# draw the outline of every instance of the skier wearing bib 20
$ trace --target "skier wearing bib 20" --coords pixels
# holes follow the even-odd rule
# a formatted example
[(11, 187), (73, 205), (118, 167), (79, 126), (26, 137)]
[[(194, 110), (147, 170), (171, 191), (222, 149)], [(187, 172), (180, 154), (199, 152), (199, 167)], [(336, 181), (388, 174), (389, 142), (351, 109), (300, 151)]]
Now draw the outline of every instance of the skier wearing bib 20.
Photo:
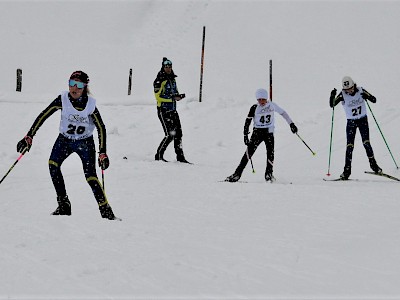
[[(258, 104), (252, 105), (244, 124), (244, 142), (247, 147), (247, 149), (242, 158), (237, 168), (233, 174), (227, 177), (225, 181), (231, 182), (235, 182), (239, 180), (245, 167), (261, 142), (265, 142), (267, 153), (267, 159), (265, 175), (265, 180), (273, 182), (275, 179), (273, 175), (274, 153), (274, 128), (275, 120), (274, 113), (276, 112), (284, 118), (290, 126), (292, 132), (296, 134), (298, 130), (297, 128), (285, 110), (284, 110), (275, 103), (268, 100), (268, 92), (264, 89), (258, 89), (256, 92), (256, 97)], [(250, 140), (248, 138), (250, 122), (253, 121), (253, 131)]]
[(376, 104), (376, 98), (364, 89), (362, 87), (358, 87), (351, 77), (345, 76), (342, 80), (342, 92), (336, 97), (336, 89), (331, 90), (330, 103), (330, 107), (334, 108), (341, 101), (345, 112), (347, 120), (346, 133), (347, 137), (347, 141), (344, 170), (340, 177), (343, 180), (347, 180), (351, 174), (351, 166), (356, 132), (357, 128), (359, 129), (362, 141), (372, 170), (376, 173), (381, 173), (382, 169), (378, 166), (374, 157), (374, 153), (369, 138), (369, 128), (367, 116), (366, 99)]
[(32, 145), (32, 140), (35, 135), (43, 123), (57, 110), (61, 109), (61, 119), (59, 129), (60, 133), (54, 144), (49, 160), (49, 169), (53, 184), (56, 190), (58, 207), (51, 215), (71, 215), (71, 204), (68, 198), (62, 173), (61, 172), (61, 165), (68, 156), (73, 153), (77, 153), (81, 159), (84, 172), (86, 179), (92, 190), (98, 204), (100, 212), (102, 218), (112, 220), (116, 219), (107, 199), (102, 186), (97, 177), (95, 165), (96, 155), (93, 137), (94, 128), (98, 130), (99, 146), (99, 154), (98, 161), (99, 165), (103, 170), (108, 168), (109, 164), (109, 160), (106, 152), (106, 129), (96, 105), (96, 100), (89, 95), (90, 93), (88, 88), (89, 78), (87, 74), (82, 71), (76, 71), (70, 76), (69, 85), (69, 92), (66, 91), (62, 93), (44, 110), (39, 115), (24, 138), (17, 145), (17, 152), (24, 153), (29, 151)]

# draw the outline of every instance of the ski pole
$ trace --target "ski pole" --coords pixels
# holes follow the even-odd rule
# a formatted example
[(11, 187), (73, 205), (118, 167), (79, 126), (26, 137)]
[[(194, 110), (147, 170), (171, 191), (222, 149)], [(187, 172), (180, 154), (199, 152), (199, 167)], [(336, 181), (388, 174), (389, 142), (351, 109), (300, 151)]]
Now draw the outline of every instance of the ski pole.
[(331, 154), (332, 152), (332, 142), (333, 132), (334, 116), (334, 107), (333, 105), (332, 112), (331, 128), (330, 141), (329, 154), (328, 167), (327, 176), (329, 176), (331, 175), (330, 172)]
[(205, 42), (206, 26), (203, 26), (203, 31), (202, 44), (201, 57), (200, 74), (200, 80), (199, 97), (199, 102), (202, 102), (202, 94), (203, 80), (204, 58)]
[(312, 153), (315, 157), (316, 154), (306, 143), (298, 134), (297, 132), (296, 134), (299, 138), (304, 144)]
[(269, 73), (270, 79), (269, 77), (270, 84), (269, 88), (270, 94), (270, 99), (272, 102), (272, 60), (270, 60), (269, 63)]
[(247, 146), (246, 153), (247, 157), (251, 164), (252, 169), (252, 173), (255, 173), (255, 171), (251, 157), (250, 157), (248, 152), (248, 148)]
[(12, 170), (14, 167), (24, 155), (26, 151), (23, 151), (17, 159), (13, 164), (8, 171), (3, 177), (0, 182), (0, 185), (3, 181)]
[(103, 169), (101, 170), (102, 176), (102, 183), (103, 191), (105, 192), (104, 177), (104, 170)]
[(369, 109), (372, 115), (379, 130), (386, 145), (393, 160), (395, 164), (397, 169), (399, 169), (399, 168), (394, 158), (387, 142), (379, 125), (377, 121), (369, 104), (368, 101), (364, 101), (366, 102)]

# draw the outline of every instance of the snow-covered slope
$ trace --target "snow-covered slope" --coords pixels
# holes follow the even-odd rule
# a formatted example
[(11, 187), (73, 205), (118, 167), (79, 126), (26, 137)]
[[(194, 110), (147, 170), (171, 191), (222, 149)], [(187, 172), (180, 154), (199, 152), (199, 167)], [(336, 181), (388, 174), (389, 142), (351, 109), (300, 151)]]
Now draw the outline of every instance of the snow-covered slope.
[[(145, 298), (194, 299), (380, 298), (399, 297), (399, 219), (398, 183), (362, 173), (370, 167), (358, 135), (356, 140), (352, 176), (360, 181), (326, 182), (321, 179), (327, 174), (332, 114), (327, 102), (332, 87), (340, 88), (341, 77), (349, 75), (379, 99), (371, 107), (395, 159), (399, 158), (400, 145), (397, 130), (400, 122), (396, 91), (400, 76), (397, 68), (400, 39), (398, 31), (400, 3), (393, 1), (141, 1), (21, 2), (1, 2), (0, 34), (2, 38), (0, 84), (1, 127), (0, 170), (4, 175), (18, 156), (14, 148), (39, 113), (67, 86), (68, 75), (76, 69), (84, 69), (91, 78), (91, 88), (108, 131), (108, 150), (112, 166), (105, 172), (105, 188), (114, 212), (124, 221), (112, 222), (101, 219), (89, 187), (85, 181), (79, 158), (73, 155), (62, 166), (73, 212), (71, 217), (49, 216), (56, 206), (55, 194), (48, 172), (47, 160), (58, 132), (59, 113), (48, 119), (34, 139), (32, 150), (24, 156), (0, 186), (2, 202), (0, 217), (1, 259), (0, 299), (141, 299)], [(242, 134), (244, 121), (258, 87), (269, 87), (269, 59), (273, 61), (273, 99), (289, 113), (299, 129), (299, 134), (318, 155), (314, 157), (281, 117), (277, 115), (275, 141), (275, 184), (264, 183), (265, 149), (261, 144), (253, 158), (255, 173), (248, 166), (241, 179), (247, 182), (234, 184), (219, 182), (234, 171), (245, 149)], [(179, 89), (188, 96), (178, 107), (183, 127), (185, 157), (195, 165), (176, 164), (172, 147), (166, 151), (167, 164), (153, 161), (155, 151), (162, 137), (151, 87), (164, 55), (173, 61)], [(335, 110), (330, 172), (334, 178), (343, 170), (345, 146), (345, 117), (339, 105)], [(371, 141), (379, 164), (388, 174), (400, 175), (374, 120), (370, 114)], [(202, 30), (206, 25), (206, 44), (202, 103), (198, 103)], [(23, 69), (23, 92), (15, 93), (15, 71), (18, 67)], [(128, 74), (133, 68), (133, 94), (127, 97)]]

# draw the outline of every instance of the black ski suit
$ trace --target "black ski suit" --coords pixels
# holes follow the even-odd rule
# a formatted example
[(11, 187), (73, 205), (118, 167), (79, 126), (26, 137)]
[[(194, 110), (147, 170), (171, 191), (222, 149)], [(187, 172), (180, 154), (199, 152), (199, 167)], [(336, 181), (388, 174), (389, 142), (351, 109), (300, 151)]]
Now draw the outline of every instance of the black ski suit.
[(176, 109), (176, 101), (180, 99), (175, 78), (176, 76), (173, 71), (168, 75), (162, 68), (158, 73), (156, 78), (153, 84), (154, 92), (157, 102), (157, 114), (162, 126), (165, 135), (160, 143), (155, 156), (155, 160), (164, 160), (163, 155), (169, 144), (174, 140), (174, 147), (178, 162), (179, 161), (185, 161), (184, 154), (182, 148), (182, 129), (179, 115)]

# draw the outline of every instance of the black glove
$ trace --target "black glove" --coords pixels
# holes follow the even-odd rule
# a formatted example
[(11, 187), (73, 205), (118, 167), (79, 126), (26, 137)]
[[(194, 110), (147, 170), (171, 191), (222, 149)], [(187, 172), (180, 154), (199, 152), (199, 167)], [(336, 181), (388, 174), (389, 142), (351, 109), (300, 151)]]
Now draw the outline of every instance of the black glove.
[(179, 101), (183, 99), (183, 97), (184, 99), (186, 95), (184, 94), (175, 94), (173, 97), (175, 101)]
[(335, 87), (331, 92), (330, 97), (330, 107), (333, 107), (334, 105), (334, 100), (336, 96), (336, 93), (337, 91)]
[(32, 145), (32, 137), (31, 137), (27, 135), (22, 140), (18, 142), (17, 147), (17, 152), (21, 153), (28, 152), (29, 152), (30, 149)]
[(376, 103), (376, 97), (375, 97), (372, 95), (368, 93), (364, 92), (362, 92), (361, 95), (364, 98), (362, 99), (368, 100), (373, 103)]
[(290, 126), (292, 133), (294, 133), (294, 134), (298, 132), (298, 129), (294, 123), (291, 123)]
[(106, 153), (100, 153), (98, 158), (98, 162), (99, 166), (102, 170), (104, 170), (108, 168), (110, 163), (109, 160), (109, 159)]

